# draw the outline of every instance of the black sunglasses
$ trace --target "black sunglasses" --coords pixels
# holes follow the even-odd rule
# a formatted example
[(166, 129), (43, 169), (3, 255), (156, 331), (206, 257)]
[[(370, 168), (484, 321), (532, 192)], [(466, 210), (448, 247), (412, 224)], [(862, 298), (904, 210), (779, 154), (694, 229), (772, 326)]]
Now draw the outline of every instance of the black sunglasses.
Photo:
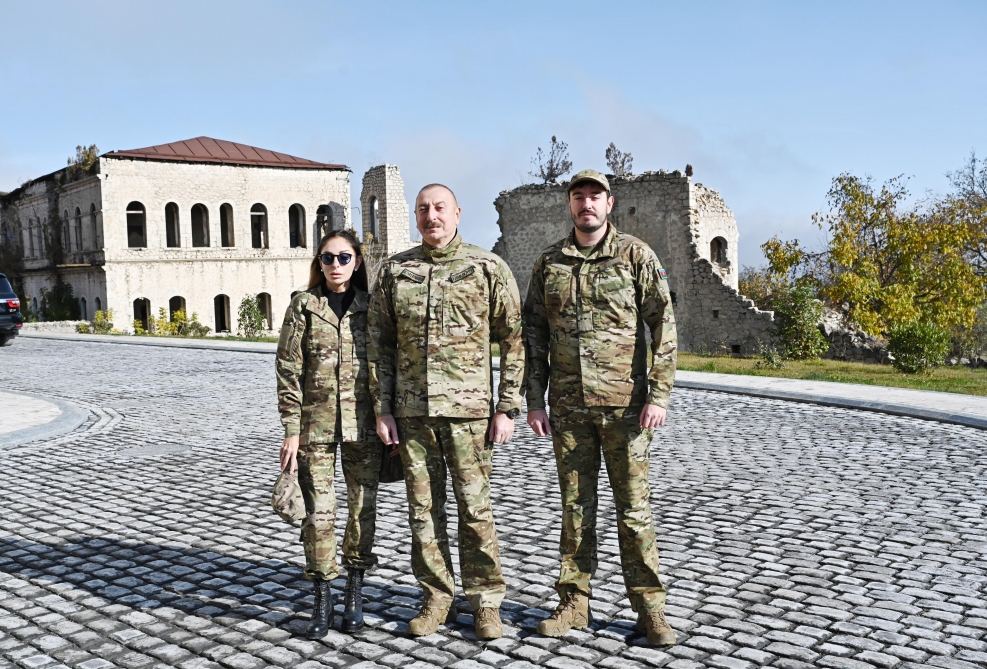
[(338, 259), (340, 266), (346, 266), (353, 260), (354, 256), (352, 253), (344, 252), (337, 254), (333, 254), (328, 252), (324, 252), (318, 256), (322, 264), (330, 267), (336, 259)]

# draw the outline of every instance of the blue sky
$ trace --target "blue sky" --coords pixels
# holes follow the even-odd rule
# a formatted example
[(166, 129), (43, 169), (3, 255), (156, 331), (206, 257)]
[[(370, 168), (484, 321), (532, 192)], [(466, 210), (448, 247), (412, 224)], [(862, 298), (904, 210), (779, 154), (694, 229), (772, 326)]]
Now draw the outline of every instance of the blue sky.
[(634, 171), (695, 167), (695, 179), (719, 191), (738, 218), (742, 265), (762, 265), (759, 244), (774, 234), (818, 247), (824, 236), (811, 223), (811, 213), (823, 209), (830, 180), (843, 170), (883, 180), (904, 172), (916, 197), (949, 189), (946, 172), (959, 168), (972, 150), (987, 156), (987, 3), (983, 2), (588, 2), (330, 2), (49, 0), (43, 3), (6, 3), (0, 53), (0, 80), (5, 84), (0, 114), (0, 191), (60, 167), (78, 144), (96, 143), (102, 151), (133, 148), (207, 135), (352, 167), (354, 200), (365, 168), (384, 162), (400, 165), (410, 198), (424, 182), (441, 181), (454, 186), (463, 206), (463, 234), (469, 240), (490, 248), (499, 234), (493, 202), (499, 192), (530, 181), (531, 156), (555, 134), (568, 143), (574, 167), (605, 168), (604, 151), (610, 141), (634, 156)]

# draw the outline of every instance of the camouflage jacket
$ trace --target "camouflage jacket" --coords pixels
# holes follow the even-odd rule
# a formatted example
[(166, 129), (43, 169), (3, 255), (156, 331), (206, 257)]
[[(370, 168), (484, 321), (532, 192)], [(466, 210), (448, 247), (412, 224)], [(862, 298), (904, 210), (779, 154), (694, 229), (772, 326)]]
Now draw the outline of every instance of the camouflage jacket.
[(666, 274), (651, 248), (637, 238), (617, 231), (611, 223), (605, 238), (587, 257), (575, 245), (574, 233), (544, 251), (534, 265), (524, 308), (524, 336), (527, 368), (526, 395), (528, 408), (545, 408), (545, 386), (549, 387), (549, 406), (642, 406), (646, 402), (666, 408), (673, 383), (676, 359), (676, 332)]
[[(320, 286), (293, 296), (285, 315), (277, 351), (276, 364), (278, 403), (285, 436), (299, 435), (301, 445), (334, 443), (338, 440), (346, 442), (377, 441), (368, 385), (368, 373), (366, 361), (366, 323), (368, 294), (358, 289), (349, 308), (340, 321), (329, 305)], [(339, 414), (340, 435), (336, 435), (337, 409)]]
[[(458, 234), (444, 249), (433, 249), (423, 244), (391, 257), (382, 265), (368, 313), (368, 351), (374, 407), (377, 415), (487, 418), (494, 412), (520, 408), (524, 357), (521, 336), (520, 303), (516, 283), (505, 263), (498, 256), (462, 241)], [(495, 408), (493, 401), (490, 341), (500, 341), (501, 351), (500, 384)]]

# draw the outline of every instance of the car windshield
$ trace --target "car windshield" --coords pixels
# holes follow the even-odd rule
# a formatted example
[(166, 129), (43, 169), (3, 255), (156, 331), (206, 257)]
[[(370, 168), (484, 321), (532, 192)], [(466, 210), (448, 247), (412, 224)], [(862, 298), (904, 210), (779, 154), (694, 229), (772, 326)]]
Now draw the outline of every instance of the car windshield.
[(0, 276), (0, 294), (10, 294), (14, 292), (9, 282), (6, 277)]

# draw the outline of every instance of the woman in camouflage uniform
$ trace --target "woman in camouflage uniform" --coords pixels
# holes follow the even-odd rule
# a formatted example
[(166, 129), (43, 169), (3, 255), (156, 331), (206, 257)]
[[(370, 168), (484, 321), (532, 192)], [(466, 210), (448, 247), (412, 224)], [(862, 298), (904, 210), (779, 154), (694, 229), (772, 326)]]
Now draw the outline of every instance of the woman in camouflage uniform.
[(335, 533), (336, 502), (333, 484), (338, 443), (340, 447), (349, 511), (342, 549), (347, 575), (343, 631), (355, 631), (363, 626), (361, 590), (364, 572), (377, 564), (373, 551), (377, 494), (382, 448), (376, 433), (373, 409), (369, 396), (366, 357), (367, 274), (358, 238), (349, 230), (328, 232), (320, 241), (312, 263), (308, 290), (294, 296), (286, 313), (280, 336), (276, 364), (279, 409), (286, 434), (280, 452), (281, 469), (297, 467), (307, 513), (300, 532), (306, 559), (305, 577), (315, 582), (315, 603), (312, 621), (305, 634), (309, 639), (321, 639), (332, 625), (333, 601), (330, 581), (339, 575)]

